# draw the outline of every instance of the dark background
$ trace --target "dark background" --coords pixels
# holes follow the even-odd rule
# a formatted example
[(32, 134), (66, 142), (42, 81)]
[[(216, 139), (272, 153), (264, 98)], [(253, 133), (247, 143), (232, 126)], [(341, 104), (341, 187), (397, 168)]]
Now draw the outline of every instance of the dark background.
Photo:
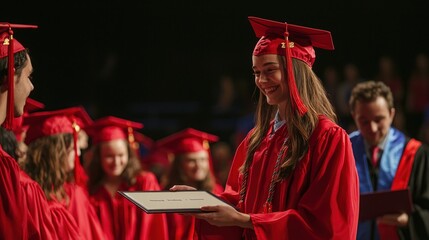
[[(35, 75), (34, 81), (35, 89), (29, 97), (44, 103), (47, 110), (79, 105), (85, 106), (93, 118), (112, 115), (142, 122), (145, 126), (142, 132), (155, 140), (186, 127), (192, 127), (219, 135), (226, 140), (234, 131), (234, 127), (240, 117), (244, 116), (252, 103), (254, 87), (251, 69), (251, 53), (257, 40), (247, 19), (249, 15), (332, 31), (336, 51), (316, 50), (317, 57), (314, 69), (319, 76), (326, 65), (334, 64), (340, 68), (348, 62), (354, 62), (360, 67), (362, 77), (371, 78), (377, 69), (378, 56), (388, 53), (398, 61), (401, 73), (405, 77), (413, 67), (415, 54), (428, 50), (429, 36), (428, 1), (402, 1), (398, 3), (375, 1), (335, 1), (307, 1), (203, 2), (193, 3), (184, 1), (169, 3), (165, 1), (121, 1), (57, 3), (53, 4), (15, 2), (4, 5), (0, 20), (6, 22), (39, 25), (39, 30), (15, 30), (15, 37), (31, 50)], [(242, 86), (243, 97), (248, 98), (248, 103), (239, 102), (237, 108), (247, 109), (228, 114), (215, 115), (212, 110), (217, 94), (218, 81), (225, 73)]]

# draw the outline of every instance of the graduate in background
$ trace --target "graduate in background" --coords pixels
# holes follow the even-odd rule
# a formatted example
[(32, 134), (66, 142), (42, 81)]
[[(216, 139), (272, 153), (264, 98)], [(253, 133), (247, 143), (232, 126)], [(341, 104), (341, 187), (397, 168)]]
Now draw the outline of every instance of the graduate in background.
[(360, 193), (391, 190), (410, 188), (414, 211), (410, 214), (402, 213), (385, 215), (373, 220), (359, 222), (357, 239), (365, 240), (370, 239), (392, 240), (399, 239), (405, 240), (429, 239), (429, 150), (428, 146), (415, 139), (411, 138), (392, 126), (395, 115), (394, 101), (391, 89), (384, 83), (380, 81), (367, 81), (358, 84), (353, 88), (350, 101), (351, 114), (358, 128), (355, 132), (350, 133), (360, 184)]
[[(99, 240), (106, 239), (97, 216), (93, 207), (89, 200), (86, 185), (87, 176), (80, 164), (78, 140), (79, 132), (85, 125), (91, 124), (92, 120), (82, 106), (78, 106), (50, 111), (41, 111), (25, 115), (22, 123), (29, 126), (25, 141), (28, 145), (28, 161), (24, 164), (26, 171), (44, 187), (45, 192), (49, 195), (56, 194), (52, 199), (61, 203), (72, 215), (78, 227), (78, 230), (81, 237), (88, 240)], [(51, 192), (49, 185), (53, 184), (55, 190)], [(51, 177), (44, 177), (47, 175)]]
[[(50, 204), (61, 204), (70, 214), (78, 232), (81, 238), (89, 240), (96, 240), (105, 239), (105, 237), (99, 221), (94, 209), (89, 200), (86, 188), (79, 184), (81, 177), (85, 177), (78, 168), (79, 163), (79, 149), (77, 145), (77, 139), (79, 127), (76, 124), (76, 119), (87, 119), (86, 111), (81, 107), (72, 107), (50, 111), (40, 111), (26, 115), (23, 120), (23, 124), (29, 126), (26, 135), (25, 141), (28, 146), (27, 157), (24, 166), (25, 171), (35, 180), (41, 185)], [(66, 228), (66, 226), (62, 227), (59, 222), (57, 228), (58, 229)]]
[[(32, 239), (56, 239), (64, 237), (79, 238), (77, 227), (73, 220), (69, 220), (73, 218), (61, 204), (49, 204), (45, 194), (38, 183), (29, 177), (26, 172), (20, 169), (20, 181), (25, 193), (29, 216), (36, 226), (37, 232), (39, 236), (33, 236)], [(28, 97), (24, 109), (24, 114), (14, 118), (12, 131), (8, 131), (2, 128), (3, 132), (2, 141), (9, 139), (8, 145), (11, 146), (6, 151), (17, 160), (21, 168), (24, 168), (28, 148), (26, 143), (24, 142), (28, 126), (23, 124), (23, 119), (28, 113), (42, 109), (45, 105)], [(61, 225), (63, 228), (56, 228)], [(59, 225), (55, 224), (62, 223)]]
[(88, 167), (87, 171), (89, 178), (88, 186), (92, 204), (95, 208), (103, 229), (108, 240), (113, 240), (120, 239), (124, 240), (157, 239), (161, 240), (168, 239), (168, 234), (167, 223), (165, 214), (147, 214), (118, 193), (116, 191), (153, 191), (160, 190), (160, 186), (154, 174), (148, 171), (142, 169), (140, 160), (138, 156), (138, 151), (133, 132), (136, 130), (143, 128), (143, 124), (112, 116), (108, 116), (95, 120), (93, 124), (86, 129), (92, 143), (89, 152), (92, 158), (88, 160)]
[[(156, 142), (158, 148), (164, 149), (172, 155), (172, 162), (166, 177), (161, 185), (167, 190), (176, 184), (181, 184), (191, 186), (198, 190), (203, 190), (211, 192), (215, 194), (220, 194), (224, 190), (215, 177), (213, 163), (211, 155), (210, 144), (218, 141), (218, 137), (214, 135), (191, 128), (188, 128), (168, 136)], [(192, 240), (194, 235), (195, 221), (194, 217), (176, 213), (169, 213), (167, 215), (170, 240)]]
[[(252, 62), (255, 83), (259, 90), (259, 99), (256, 108), (255, 125), (238, 147), (235, 154), (224, 192), (219, 196), (234, 206), (206, 206), (201, 209), (208, 212), (190, 214), (200, 219), (200, 225), (196, 224), (196, 233), (200, 239), (318, 239), (351, 240), (356, 238), (359, 209), (359, 194), (358, 177), (354, 161), (350, 140), (346, 132), (337, 124), (334, 110), (319, 79), (311, 69), (316, 58), (314, 47), (332, 50), (334, 48), (330, 32), (291, 24), (253, 17), (248, 18), (256, 35), (259, 39), (253, 51)], [(193, 189), (188, 186), (179, 185), (171, 188), (172, 191), (178, 190)]]

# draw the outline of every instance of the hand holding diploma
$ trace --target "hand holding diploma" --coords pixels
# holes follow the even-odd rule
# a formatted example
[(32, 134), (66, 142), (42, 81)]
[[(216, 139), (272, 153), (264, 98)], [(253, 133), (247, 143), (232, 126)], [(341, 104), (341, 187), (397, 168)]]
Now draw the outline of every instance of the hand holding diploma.
[(396, 226), (401, 227), (407, 226), (407, 225), (409, 221), (409, 217), (407, 213), (402, 213), (400, 214), (387, 214), (377, 218), (377, 223)]
[[(189, 216), (193, 216), (197, 218), (205, 220), (209, 223), (213, 225), (222, 227), (223, 226), (238, 226), (244, 228), (253, 228), (253, 226), (250, 219), (250, 215), (237, 211), (235, 208), (229, 205), (218, 205), (214, 206), (205, 206), (201, 207), (202, 213), (183, 213)], [(197, 190), (194, 188), (189, 186), (183, 185), (176, 185), (169, 189), (172, 191), (182, 191)]]

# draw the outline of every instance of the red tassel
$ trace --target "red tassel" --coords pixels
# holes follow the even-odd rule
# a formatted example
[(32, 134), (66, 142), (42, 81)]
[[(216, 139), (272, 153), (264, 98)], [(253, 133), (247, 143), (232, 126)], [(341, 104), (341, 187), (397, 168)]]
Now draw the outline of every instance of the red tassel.
[(133, 128), (130, 126), (128, 126), (128, 141), (130, 145), (132, 150), (134, 151), (137, 156), (139, 156), (139, 146), (135, 139), (134, 132), (133, 133)]
[(75, 160), (74, 177), (75, 181), (77, 182), (78, 177), (77, 168), (77, 164), (81, 163), (80, 162), (80, 161), (78, 153), (78, 132), (76, 128), (77, 127), (75, 123), (71, 123), (74, 125), (73, 128), (73, 138), (74, 146)]
[(291, 52), (289, 44), (288, 36), (289, 34), (286, 29), (285, 35), (286, 45), (286, 59), (287, 79), (287, 83), (289, 88), (289, 92), (291, 101), (291, 104), (294, 109), (298, 111), (301, 116), (305, 114), (307, 112), (307, 108), (306, 107), (303, 103), (299, 95), (294, 76), (294, 73), (292, 63)]
[(85, 171), (84, 170), (80, 163), (80, 160), (78, 152), (78, 132), (80, 131), (80, 127), (78, 126), (74, 120), (72, 120), (73, 127), (73, 140), (74, 144), (75, 160), (74, 175), (75, 183), (80, 186), (82, 186), (85, 190), (88, 178)]
[(13, 129), (14, 109), (14, 77), (15, 73), (14, 64), (14, 47), (13, 32), (10, 28), (9, 30), (9, 34), (8, 59), (8, 88), (7, 107), (6, 118), (3, 127), (7, 129), (7, 130), (11, 130)]

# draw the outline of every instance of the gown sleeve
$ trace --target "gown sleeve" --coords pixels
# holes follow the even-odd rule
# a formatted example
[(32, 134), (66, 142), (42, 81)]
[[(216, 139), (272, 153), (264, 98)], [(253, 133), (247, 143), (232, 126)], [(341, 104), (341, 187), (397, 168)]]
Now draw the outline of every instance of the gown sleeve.
[(96, 240), (105, 238), (100, 222), (93, 206), (92, 205), (86, 192), (81, 186), (73, 183), (68, 183), (64, 185), (70, 198), (70, 203), (67, 209), (68, 209), (73, 216), (79, 228), (80, 235), (87, 240)]
[(68, 239), (73, 240), (78, 239), (82, 239), (81, 235), (80, 237), (78, 226), (76, 222), (70, 212), (61, 204), (57, 202), (53, 201), (49, 201), (49, 210), (51, 211), (52, 217), (52, 221), (54, 225), (55, 229), (57, 229), (58, 240), (59, 239)]
[(33, 180), (21, 170), (21, 181), (26, 197), (28, 211), (29, 217), (34, 223), (38, 232), (40, 233), (40, 239), (44, 239), (48, 240), (53, 239), (58, 239), (58, 236), (56, 234), (56, 230), (52, 222), (52, 216), (50, 211), (46, 211), (49, 209), (49, 205), (45, 195), (39, 184)]
[(5, 239), (25, 239), (29, 237), (28, 223), (30, 224), (27, 214), (27, 209), (24, 192), (20, 184), (20, 169), (16, 161), (3, 150), (0, 145), (0, 194), (1, 198), (0, 205), (0, 236)]

